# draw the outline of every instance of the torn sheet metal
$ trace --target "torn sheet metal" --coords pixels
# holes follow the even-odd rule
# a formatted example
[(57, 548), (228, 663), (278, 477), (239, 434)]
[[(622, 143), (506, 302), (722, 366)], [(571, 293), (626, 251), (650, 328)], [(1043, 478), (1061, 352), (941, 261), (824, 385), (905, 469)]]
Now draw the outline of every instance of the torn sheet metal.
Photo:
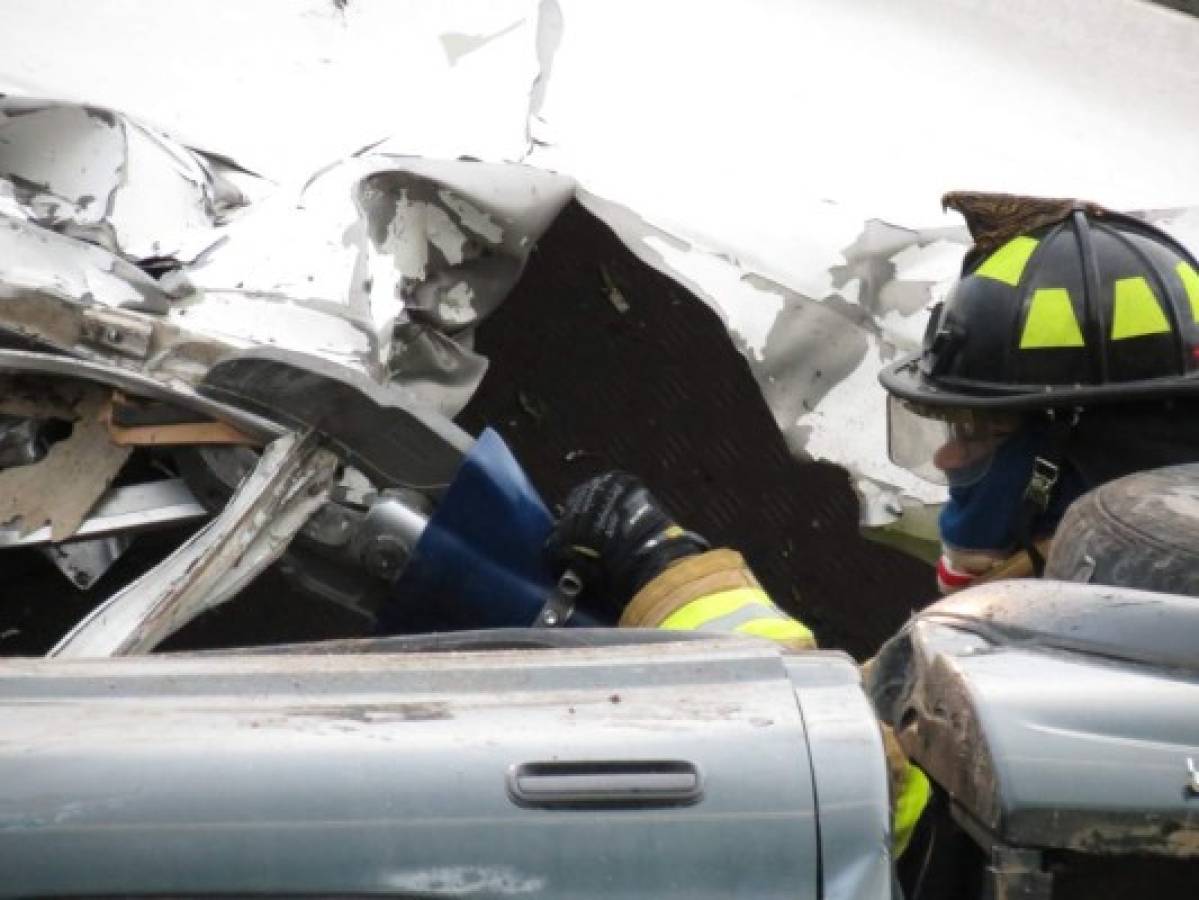
[(170, 317), (194, 330), (313, 353), (418, 391), (430, 404), (451, 415), (463, 406), (485, 371), (485, 361), (471, 352), (469, 332), (511, 291), (537, 241), (575, 191), (573, 180), (531, 167), (448, 160), (427, 160), (375, 154), (338, 163), (317, 174), (296, 193), (285, 190), (254, 208), (223, 230), (224, 242), (185, 272), (203, 295), (175, 305)]
[[(191, 161), (192, 204), (205, 210), (204, 222), (191, 221), (180, 211), (176, 225), (196, 232), (205, 252), (164, 259), (164, 246), (156, 245), (154, 262), (168, 264), (167, 276), (121, 244), (47, 218), (27, 196), (30, 179), (57, 173), (37, 171), (33, 143), (56, 136), (28, 125), (17, 135), (26, 143), (14, 161), (25, 175), (12, 170), (0, 184), (10, 198), (0, 235), (0, 282), (6, 302), (0, 327), (69, 351), (194, 382), (220, 354), (271, 343), (326, 359), (379, 380), (402, 383), (436, 409), (451, 415), (465, 405), (487, 366), (470, 348), (470, 330), (500, 303), (518, 280), (533, 246), (574, 192), (572, 180), (526, 166), (372, 156), (330, 166), (296, 189), (283, 189), (227, 225), (220, 212), (233, 204), (203, 156), (159, 134), (155, 143), (172, 160)], [(57, 104), (44, 108), (30, 101), (28, 113), (14, 117), (15, 127), (50, 116), (80, 127), (140, 129), (126, 116), (90, 107)], [(152, 190), (164, 176), (153, 167), (132, 172), (118, 166), (126, 182)], [(158, 228), (162, 222), (150, 217), (146, 227)]]
[(906, 750), (953, 799), (989, 843), (1000, 842), (1023, 847), (1060, 848), (1091, 853), (1199, 857), (1199, 811), (1194, 804), (1192, 762), (1199, 742), (1199, 722), (1191, 712), (1199, 700), (1194, 634), (1199, 626), (1199, 611), (1190, 597), (1100, 586), (1023, 579), (970, 588), (923, 611), (881, 650), (866, 679), (880, 717), (893, 724)]
[[(208, 516), (208, 511), (199, 504), (182, 479), (171, 478), (112, 488), (105, 493), (75, 532), (74, 538), (97, 540), (109, 536), (189, 523)], [(51, 543), (50, 527), (46, 526), (26, 534), (18, 527), (0, 526), (0, 549), (39, 546)]]
[(45, 547), (42, 552), (62, 573), (70, 583), (81, 590), (88, 590), (113, 566), (133, 543), (134, 537), (126, 532), (90, 540), (81, 540)]
[(0, 299), (7, 301), (23, 293), (37, 293), (91, 302), (117, 308), (140, 309), (163, 313), (169, 308), (166, 294), (153, 278), (131, 263), (102, 247), (57, 233), (25, 218), (0, 213), (0, 279), (4, 292)]
[(71, 433), (68, 437), (52, 445), (43, 459), (37, 462), (0, 471), (0, 523), (15, 525), (24, 536), (49, 524), (52, 541), (62, 541), (73, 535), (97, 501), (107, 490), (129, 456), (131, 448), (118, 446), (111, 441), (102, 414), (108, 400), (107, 392), (95, 387), (83, 392), (74, 410)]
[(896, 521), (908, 506), (943, 502), (946, 491), (892, 465), (887, 455), (885, 405), (876, 373), (894, 354), (918, 348), (930, 305), (944, 297), (958, 273), (969, 239), (965, 229), (901, 229), (876, 220), (867, 222), (856, 235), (841, 214), (823, 214), (822, 221), (845, 242), (838, 259), (802, 292), (749, 271), (734, 257), (675, 237), (618, 205), (588, 193), (579, 194), (586, 208), (608, 223), (641, 260), (682, 283), (719, 313), (745, 357), (793, 453), (840, 463), (851, 470), (862, 504), (862, 524), (874, 527)]
[(298, 530), (326, 500), (337, 470), (337, 457), (320, 446), (317, 436), (288, 434), (266, 447), (258, 464), (219, 516), (189, 539), (164, 562), (108, 599), (72, 630), (48, 655), (84, 657), (148, 653), (161, 641), (206, 610), (228, 600), (282, 554)]
[(12, 186), (12, 198), (28, 220), (57, 233), (92, 243), (132, 260), (166, 257), (191, 258), (212, 242), (212, 226), (246, 201), (239, 190), (200, 155), (186, 150), (162, 134), (119, 113), (97, 107), (0, 97), (0, 176)]

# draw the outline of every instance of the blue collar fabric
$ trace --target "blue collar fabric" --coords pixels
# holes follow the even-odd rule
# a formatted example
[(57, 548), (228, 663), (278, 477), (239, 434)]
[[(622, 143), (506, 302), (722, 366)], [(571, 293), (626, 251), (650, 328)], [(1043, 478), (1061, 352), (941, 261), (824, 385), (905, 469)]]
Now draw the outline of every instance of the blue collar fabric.
[[(1048, 444), (1048, 431), (1043, 428), (1026, 428), (1005, 439), (991, 457), (984, 473), (965, 484), (949, 487), (950, 498), (940, 514), (939, 525), (943, 542), (952, 549), (1007, 552), (1013, 549), (1016, 542), (1015, 527), (1025, 489), (1031, 477), (1035, 458), (1044, 452)], [(1069, 465), (1063, 465), (1048, 510), (1034, 521), (1032, 537), (1036, 538), (1052, 532), (1064, 514), (1070, 503), (1086, 490), (1081, 478)]]

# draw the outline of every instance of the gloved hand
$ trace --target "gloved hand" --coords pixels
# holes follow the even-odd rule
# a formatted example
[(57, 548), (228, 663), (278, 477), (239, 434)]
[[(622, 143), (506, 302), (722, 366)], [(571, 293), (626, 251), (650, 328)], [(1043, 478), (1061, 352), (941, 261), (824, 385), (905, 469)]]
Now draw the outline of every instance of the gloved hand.
[(678, 526), (638, 478), (620, 471), (611, 471), (586, 481), (573, 489), (566, 500), (564, 512), (547, 541), (547, 552), (557, 572), (572, 568), (583, 580), (585, 597), (619, 612), (643, 586), (663, 571), (672, 561), (710, 550), (710, 545), (703, 538)]

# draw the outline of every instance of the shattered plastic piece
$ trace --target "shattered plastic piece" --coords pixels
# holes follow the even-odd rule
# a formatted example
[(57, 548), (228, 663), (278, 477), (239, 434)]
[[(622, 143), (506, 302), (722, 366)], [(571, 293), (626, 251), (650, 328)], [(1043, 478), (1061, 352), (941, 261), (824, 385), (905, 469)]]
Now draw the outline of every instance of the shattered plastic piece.
[(122, 533), (92, 540), (70, 542), (46, 547), (41, 551), (58, 568), (71, 584), (80, 590), (88, 590), (108, 571), (132, 544), (134, 539), (131, 535)]
[(252, 474), (243, 482), (222, 513), (159, 565), (110, 598), (74, 628), (48, 655), (83, 657), (149, 653), (156, 645), (201, 613), (231, 598), (281, 555), (294, 536), (327, 499), (336, 474), (337, 458), (321, 447), (317, 436), (289, 434), (269, 444)]
[(76, 407), (74, 426), (70, 436), (51, 446), (45, 458), (38, 462), (0, 472), (0, 523), (17, 523), (23, 536), (49, 523), (53, 541), (64, 540), (74, 534), (90, 510), (109, 487), (129, 456), (131, 448), (118, 446), (111, 441), (102, 414), (108, 395), (101, 389), (88, 389)]

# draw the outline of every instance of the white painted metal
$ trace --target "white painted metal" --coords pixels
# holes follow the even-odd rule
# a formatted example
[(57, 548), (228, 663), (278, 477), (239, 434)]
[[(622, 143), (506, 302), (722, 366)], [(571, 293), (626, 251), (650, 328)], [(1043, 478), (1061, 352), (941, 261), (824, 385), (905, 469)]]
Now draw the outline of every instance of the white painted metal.
[[(1185, 240), (1199, 239), (1199, 136), (1191, 126), (1199, 114), (1199, 21), (1137, 0), (797, 0), (699, 4), (509, 0), (481, 5), (458, 0), (261, 3), (225, 6), (47, 0), (11, 6), (0, 42), (0, 91), (83, 100), (123, 110), (198, 146), (230, 155), (270, 181), (230, 177), (250, 193), (303, 219), (300, 186), (313, 173), (371, 144), (379, 152), (523, 162), (571, 175), (635, 253), (690, 286), (723, 315), (745, 352), (784, 433), (795, 448), (848, 465), (865, 482), (867, 520), (882, 521), (902, 502), (928, 502), (940, 496), (884, 460), (881, 392), (872, 375), (880, 362), (918, 340), (928, 303), (943, 294), (955, 273), (965, 234), (936, 204), (943, 190), (966, 188), (1087, 197), (1114, 208), (1181, 210), (1156, 215)], [(279, 239), (277, 255), (304, 260), (324, 296), (343, 303), (345, 251), (338, 232), (311, 241)], [(274, 310), (245, 302), (246, 318), (256, 339)], [(206, 259), (210, 272), (240, 255), (232, 241)], [(830, 334), (838, 339), (818, 362), (811, 345)], [(826, 383), (811, 387), (817, 364)]]

